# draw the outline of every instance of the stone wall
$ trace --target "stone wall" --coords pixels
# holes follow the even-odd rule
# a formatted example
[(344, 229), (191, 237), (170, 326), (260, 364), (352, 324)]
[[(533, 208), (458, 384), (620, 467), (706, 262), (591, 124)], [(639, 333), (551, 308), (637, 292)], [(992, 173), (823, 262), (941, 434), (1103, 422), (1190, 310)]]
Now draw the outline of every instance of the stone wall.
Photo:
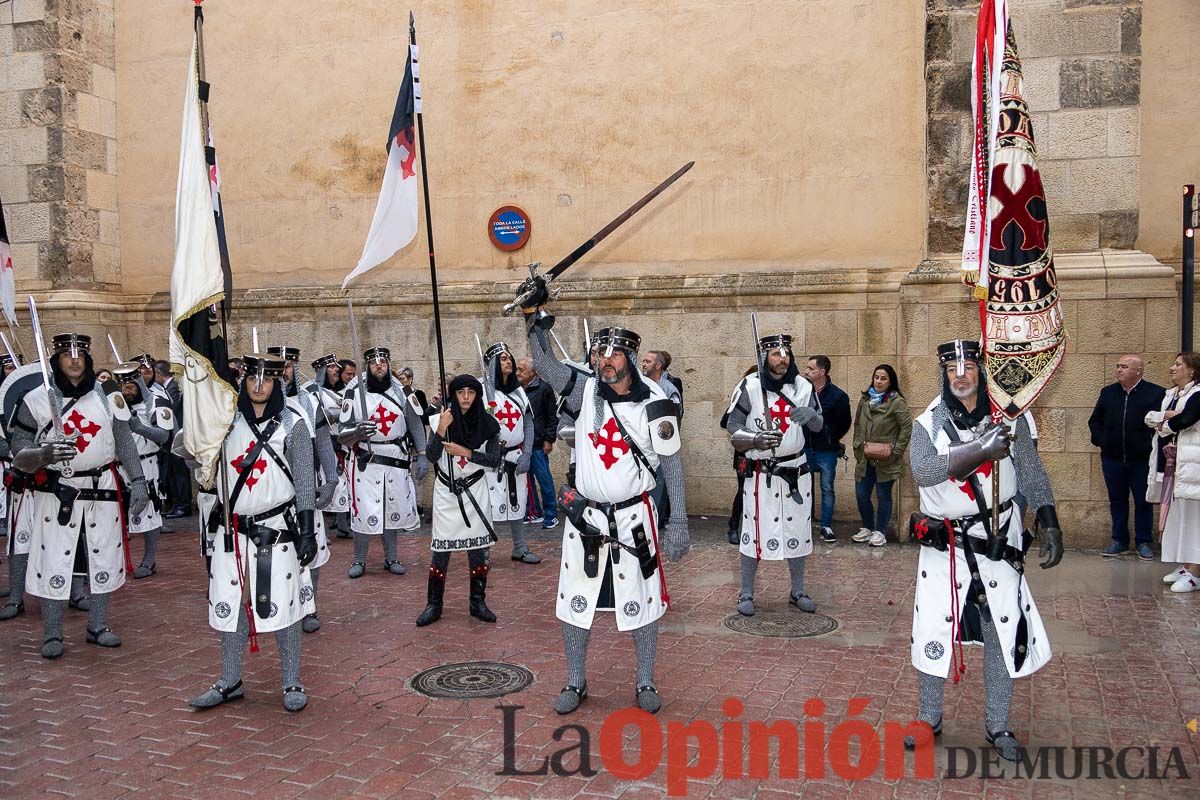
[[(1138, 233), (1140, 190), (1141, 0), (1026, 0), (1009, 3), (1051, 218), (1050, 227), (1056, 252), (1133, 249)], [(970, 65), (975, 41), (978, 3), (970, 0), (928, 0), (927, 37), (929, 210), (928, 247), (931, 254), (961, 251), (972, 133), (970, 105)]]
[(121, 282), (116, 165), (117, 114), (113, 8), (111, 0), (15, 0), (0, 6), (0, 197), (5, 201), (14, 259), (23, 289), (54, 287), (116, 288)]

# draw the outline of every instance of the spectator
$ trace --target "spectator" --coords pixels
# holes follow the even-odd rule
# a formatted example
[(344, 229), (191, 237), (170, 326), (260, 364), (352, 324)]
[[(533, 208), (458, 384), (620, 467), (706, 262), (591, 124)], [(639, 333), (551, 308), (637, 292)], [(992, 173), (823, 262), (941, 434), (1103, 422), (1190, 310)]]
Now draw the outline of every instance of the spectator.
[(338, 362), (342, 369), (341, 378), (344, 384), (348, 384), (357, 374), (357, 365), (355, 361), (351, 359), (340, 359)]
[(112, 372), (106, 368), (102, 368), (96, 372), (96, 383), (101, 384), (101, 385), (107, 382), (111, 382), (113, 378)]
[(807, 461), (811, 469), (820, 473), (821, 502), (819, 524), (821, 540), (829, 545), (837, 541), (831, 528), (835, 499), (835, 481), (838, 457), (844, 457), (845, 449), (841, 441), (851, 427), (851, 415), (848, 395), (830, 380), (831, 362), (826, 355), (813, 355), (808, 358), (804, 372), (805, 376), (812, 384), (824, 416), (824, 427), (820, 432), (808, 434)]
[(663, 376), (676, 387), (679, 397), (678, 402), (681, 408), (681, 416), (682, 414), (682, 393), (683, 387), (682, 380), (669, 372), (670, 367), (672, 362), (672, 358), (669, 352), (663, 350), (654, 352), (661, 358), (663, 365)]
[(1101, 389), (1097, 402), (1088, 422), (1091, 444), (1100, 449), (1102, 470), (1108, 494), (1112, 529), (1112, 543), (1101, 553), (1105, 558), (1123, 555), (1130, 547), (1129, 516), (1129, 498), (1132, 493), (1134, 504), (1135, 548), (1140, 559), (1152, 561), (1153, 508), (1147, 497), (1149, 462), (1154, 432), (1143, 423), (1146, 415), (1161, 409), (1165, 388), (1143, 379), (1144, 365), (1142, 358), (1134, 353), (1119, 357), (1115, 371), (1116, 382)]
[(1153, 411), (1146, 415), (1145, 422), (1157, 431), (1151, 458), (1155, 471), (1155, 480), (1148, 495), (1152, 500), (1160, 499), (1164, 506), (1165, 523), (1162, 527), (1162, 562), (1181, 565), (1162, 579), (1171, 584), (1171, 592), (1186, 593), (1200, 590), (1200, 425), (1200, 353), (1185, 352), (1178, 355), (1170, 370), (1173, 386), (1165, 395), (1160, 411)]
[(517, 377), (526, 392), (534, 422), (534, 438), (530, 464), (531, 487), (536, 484), (534, 499), (540, 502), (543, 529), (552, 529), (558, 526), (555, 489), (549, 466), (549, 456), (553, 449), (558, 421), (557, 404), (554, 390), (539, 378), (534, 368), (532, 358), (524, 357), (517, 361)]
[[(163, 516), (168, 519), (177, 519), (190, 515), (192, 511), (191, 477), (183, 459), (168, 449), (165, 454), (166, 490), (168, 503), (170, 508)], [(182, 424), (184, 418), (182, 394), (171, 373), (169, 361), (159, 360), (154, 363), (154, 380), (163, 388), (170, 400), (177, 427)]]
[[(875, 367), (870, 387), (861, 395), (854, 424), (853, 444), (856, 460), (856, 498), (861, 521), (860, 531), (852, 537), (853, 541), (879, 547), (886, 545), (886, 535), (891, 516), (893, 486), (905, 469), (905, 455), (910, 443), (912, 432), (912, 417), (901, 390), (894, 368), (887, 363)], [(872, 492), (878, 496), (878, 514), (872, 503)]]

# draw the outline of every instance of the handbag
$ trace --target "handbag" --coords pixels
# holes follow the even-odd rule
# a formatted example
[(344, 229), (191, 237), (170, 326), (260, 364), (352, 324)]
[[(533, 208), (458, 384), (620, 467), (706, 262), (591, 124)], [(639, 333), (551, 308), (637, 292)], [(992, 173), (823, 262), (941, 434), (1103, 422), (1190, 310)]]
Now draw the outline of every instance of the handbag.
[(864, 457), (868, 460), (873, 461), (883, 461), (892, 457), (893, 447), (892, 443), (866, 442), (863, 446)]

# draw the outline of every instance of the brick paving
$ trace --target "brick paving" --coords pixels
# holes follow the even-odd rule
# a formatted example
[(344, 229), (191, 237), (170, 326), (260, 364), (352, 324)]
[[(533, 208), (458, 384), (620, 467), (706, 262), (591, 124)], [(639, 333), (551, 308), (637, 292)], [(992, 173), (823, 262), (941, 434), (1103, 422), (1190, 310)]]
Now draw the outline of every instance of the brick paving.
[[(206, 713), (192, 712), (186, 702), (219, 674), (218, 637), (207, 627), (204, 574), (194, 532), (164, 535), (157, 577), (128, 584), (115, 596), (111, 624), (125, 642), (109, 651), (83, 644), (84, 613), (67, 611), (65, 658), (51, 663), (40, 658), (41, 627), (36, 600), (28, 600), (26, 614), (0, 625), (0, 798), (71, 797), (238, 798), (557, 798), (641, 800), (668, 796), (666, 761), (642, 780), (622, 781), (603, 767), (598, 739), (604, 718), (633, 704), (632, 641), (602, 616), (589, 651), (589, 697), (577, 714), (559, 718), (550, 707), (566, 677), (559, 625), (552, 613), (558, 561), (556, 535), (535, 542), (546, 561), (536, 567), (512, 563), (502, 539), (489, 585), (489, 603), (500, 619), (493, 627), (468, 618), (465, 556), (452, 559), (443, 620), (421, 631), (413, 623), (424, 603), (427, 537), (403, 537), (400, 552), (411, 573), (400, 578), (384, 572), (377, 542), (364, 579), (346, 579), (351, 543), (334, 539), (334, 557), (321, 574), (321, 632), (304, 637), (304, 677), (311, 703), (301, 715), (283, 711), (274, 637), (264, 635), (261, 653), (246, 657), (247, 699)], [(781, 778), (774, 758), (767, 779), (707, 777), (688, 784), (690, 798), (1035, 798), (1200, 798), (1200, 739), (1184, 726), (1200, 713), (1200, 597), (1172, 595), (1158, 584), (1162, 565), (1103, 561), (1093, 553), (1069, 552), (1062, 568), (1031, 576), (1056, 651), (1053, 661), (1031, 680), (1018, 681), (1011, 722), (1027, 746), (1091, 746), (1180, 748), (1190, 780), (1082, 780), (884, 779), (882, 769), (868, 780), (849, 782), (828, 769), (822, 778)], [(827, 732), (846, 718), (850, 697), (870, 699), (859, 717), (882, 729), (883, 720), (906, 722), (916, 711), (916, 676), (907, 658), (916, 548), (892, 545), (879, 552), (848, 544), (819, 548), (809, 563), (806, 587), (821, 611), (838, 619), (839, 630), (823, 637), (794, 640), (748, 637), (721, 627), (736, 601), (737, 557), (715, 521), (693, 520), (696, 547), (668, 576), (673, 605), (660, 636), (657, 681), (665, 703), (656, 723), (722, 722), (723, 699), (743, 699), (742, 721), (804, 720), (807, 698), (824, 700)], [(555, 728), (573, 722), (590, 732), (592, 778), (502, 774), (503, 719), (496, 700), (451, 701), (427, 699), (407, 687), (412, 675), (433, 665), (474, 660), (504, 661), (525, 666), (536, 676), (532, 687), (501, 702), (525, 706), (515, 716), (515, 765), (524, 770), (579, 740), (577, 731), (556, 742)], [(968, 670), (960, 686), (947, 685), (944, 746), (982, 746), (981, 658), (978, 649), (968, 649)], [(759, 607), (786, 610), (786, 567), (770, 562), (759, 571)], [(631, 728), (625, 740), (624, 758), (636, 760)]]

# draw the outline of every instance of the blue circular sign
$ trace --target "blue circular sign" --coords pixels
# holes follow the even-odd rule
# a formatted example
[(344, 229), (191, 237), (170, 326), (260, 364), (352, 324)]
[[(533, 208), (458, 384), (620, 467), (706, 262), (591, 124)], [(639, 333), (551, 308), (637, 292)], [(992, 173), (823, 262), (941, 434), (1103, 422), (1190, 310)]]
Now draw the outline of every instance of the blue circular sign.
[(515, 206), (507, 205), (499, 208), (491, 216), (488, 226), (488, 235), (494, 246), (503, 251), (514, 251), (523, 247), (528, 241), (531, 230), (531, 225), (529, 217), (524, 210)]

